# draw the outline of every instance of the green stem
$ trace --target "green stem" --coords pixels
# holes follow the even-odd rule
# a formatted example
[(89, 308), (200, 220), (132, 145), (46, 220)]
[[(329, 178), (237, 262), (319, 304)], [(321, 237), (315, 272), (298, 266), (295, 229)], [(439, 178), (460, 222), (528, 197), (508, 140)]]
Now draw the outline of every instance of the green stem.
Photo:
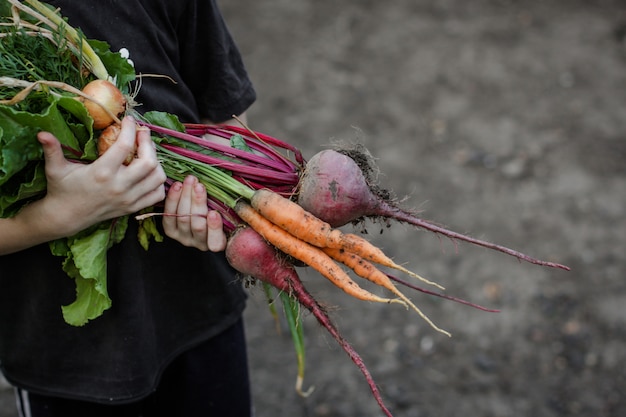
[(306, 392), (302, 391), (302, 386), (304, 378), (305, 368), (305, 351), (303, 325), (299, 312), (300, 303), (297, 300), (285, 292), (280, 293), (281, 300), (283, 304), (286, 320), (291, 333), (297, 360), (298, 370), (296, 385), (296, 389), (299, 394), (305, 397), (309, 395), (310, 391)]
[(275, 288), (266, 282), (262, 282), (262, 287), (265, 295), (268, 302), (268, 306), (270, 313), (276, 324), (278, 334), (280, 334), (280, 330), (279, 317), (276, 308), (275, 298), (274, 297), (273, 292)]
[(157, 146), (157, 151), (159, 158), (162, 162), (167, 160), (169, 163), (162, 163), (163, 168), (167, 176), (172, 179), (182, 182), (187, 175), (194, 175), (206, 188), (207, 194), (218, 200), (233, 209), (236, 203), (241, 197), (250, 200), (254, 194), (254, 190), (233, 178), (228, 173), (213, 166), (200, 163), (192, 159), (175, 153), (158, 145)]
[[(51, 9), (37, 0), (25, 0), (25, 2), (46, 18), (52, 23), (57, 26), (56, 30), (63, 28), (65, 36), (71, 43), (77, 45), (80, 49), (84, 57), (85, 62), (92, 73), (99, 79), (108, 80), (110, 79), (109, 73), (99, 57), (93, 49), (79, 32), (64, 21), (61, 16)], [(12, 4), (21, 3), (9, 0)]]

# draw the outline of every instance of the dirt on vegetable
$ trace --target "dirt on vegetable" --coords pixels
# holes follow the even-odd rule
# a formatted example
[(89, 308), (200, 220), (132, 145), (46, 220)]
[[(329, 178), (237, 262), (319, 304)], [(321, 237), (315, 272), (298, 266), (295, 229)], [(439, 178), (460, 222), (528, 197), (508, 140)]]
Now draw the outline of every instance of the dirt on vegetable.
[[(450, 339), (401, 306), (358, 302), (342, 293), (313, 271), (299, 270), (302, 279), (367, 365), (387, 405), (395, 417), (536, 417), (581, 416), (616, 417), (626, 415), (626, 280), (626, 116), (626, 8), (618, 0), (526, 1), (499, 0), (453, 1), (398, 0), (393, 2), (284, 0), (261, 2), (234, 0), (220, 3), (260, 95), (249, 115), (250, 127), (294, 144), (308, 157), (338, 141), (360, 142), (371, 152), (380, 171), (375, 183), (392, 192), (403, 206), (420, 212), (423, 218), (461, 232), (573, 268), (570, 272), (521, 262), (510, 256), (443, 237), (405, 225), (366, 222), (351, 231), (364, 234), (405, 267), (446, 287), (446, 293), (501, 311), (492, 313), (402, 289), (437, 325), (453, 334)], [(306, 399), (295, 393), (297, 363), (290, 334), (283, 322), (278, 332), (260, 287), (252, 286), (246, 317), (251, 375), (256, 413), (258, 417), (374, 417), (382, 414), (359, 370), (309, 314), (305, 313), (306, 369), (303, 389), (315, 388)], [(12, 391), (0, 384), (0, 417), (14, 417)]]

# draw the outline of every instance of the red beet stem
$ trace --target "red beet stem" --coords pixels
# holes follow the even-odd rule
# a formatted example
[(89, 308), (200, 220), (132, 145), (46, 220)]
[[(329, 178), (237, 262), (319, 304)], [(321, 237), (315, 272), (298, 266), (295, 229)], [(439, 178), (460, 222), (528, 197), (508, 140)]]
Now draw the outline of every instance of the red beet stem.
[(231, 157), (241, 161), (247, 161), (264, 166), (272, 167), (278, 170), (294, 170), (296, 165), (292, 163), (286, 158), (281, 156), (281, 160), (277, 161), (268, 155), (259, 155), (247, 151), (234, 148), (224, 144), (211, 141), (205, 139), (185, 132), (181, 132), (160, 126), (143, 122), (139, 122), (144, 126), (149, 128), (152, 132), (172, 137), (201, 146), (219, 153), (227, 157)]
[(288, 143), (259, 132), (252, 131), (246, 128), (223, 124), (215, 125), (191, 124), (185, 124), (186, 132), (195, 135), (210, 134), (223, 137), (228, 138), (234, 133), (242, 135), (248, 145), (258, 150), (267, 155), (272, 154), (279, 160), (284, 160), (289, 166), (293, 165), (283, 155), (276, 151), (271, 147), (281, 148), (293, 152), (297, 163), (301, 165), (305, 162), (299, 149)]
[(273, 146), (279, 147), (290, 151), (294, 153), (295, 159), (299, 164), (303, 164), (304, 159), (300, 150), (294, 146), (288, 143), (266, 134), (258, 132), (253, 132), (245, 128), (229, 125), (219, 125), (220, 128), (244, 135), (252, 135), (269, 144)]
[(282, 172), (276, 171), (270, 167), (261, 167), (241, 164), (223, 159), (219, 157), (215, 157), (173, 145), (165, 144), (161, 144), (162, 147), (182, 156), (192, 159), (196, 161), (215, 166), (229, 171), (238, 173), (242, 176), (257, 180), (264, 181), (270, 184), (278, 183), (296, 184), (298, 179), (298, 175), (295, 171), (289, 172)]

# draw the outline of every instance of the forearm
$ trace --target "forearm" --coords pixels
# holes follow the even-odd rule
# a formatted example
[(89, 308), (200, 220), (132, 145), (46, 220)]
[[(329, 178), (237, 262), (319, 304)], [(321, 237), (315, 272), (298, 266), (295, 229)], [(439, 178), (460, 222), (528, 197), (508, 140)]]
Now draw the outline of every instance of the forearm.
[(22, 222), (17, 218), (2, 218), (0, 221), (0, 256), (20, 251), (27, 248), (31, 247), (43, 242), (40, 241), (40, 235), (36, 233), (30, 233), (32, 229)]
[[(136, 131), (136, 124), (131, 118), (125, 118), (117, 140), (106, 153), (90, 164), (78, 164), (65, 159), (60, 143), (51, 134), (44, 132), (37, 134), (44, 151), (47, 188), (46, 196), (25, 206), (12, 218), (0, 219), (0, 255), (16, 252), (38, 244), (64, 237), (71, 236), (98, 222), (133, 213), (162, 201), (165, 195), (163, 185), (166, 177), (157, 159), (154, 146), (147, 131)], [(124, 164), (128, 154), (136, 145), (136, 157), (129, 165)]]
[(63, 227), (55, 220), (55, 216), (50, 215), (45, 203), (41, 200), (30, 204), (22, 209), (18, 214), (13, 217), (0, 219), (0, 255), (4, 255), (26, 249), (33, 246), (70, 235), (74, 232), (69, 228)]

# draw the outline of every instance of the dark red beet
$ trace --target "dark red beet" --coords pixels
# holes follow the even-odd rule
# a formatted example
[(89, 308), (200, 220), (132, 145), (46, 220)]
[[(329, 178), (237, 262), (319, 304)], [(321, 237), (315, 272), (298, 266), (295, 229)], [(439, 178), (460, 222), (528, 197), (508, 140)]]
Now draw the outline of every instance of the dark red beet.
[(310, 293), (306, 289), (300, 279), (293, 265), (283, 259), (275, 249), (270, 245), (255, 231), (247, 226), (237, 230), (229, 239), (225, 254), (231, 266), (244, 275), (248, 275), (273, 286), (279, 290), (295, 296), (299, 303), (310, 311), (318, 321), (332, 336), (353, 361), (363, 374), (370, 388), (375, 399), (386, 416), (393, 417), (385, 405), (378, 389), (369, 371), (366, 367), (362, 359), (354, 349), (341, 335), (325, 311)]
[(299, 186), (298, 203), (308, 211), (327, 222), (333, 227), (341, 226), (377, 212), (381, 199), (373, 193), (370, 184), (363, 171), (351, 157), (342, 153), (332, 150), (325, 150), (316, 154), (307, 162), (305, 170)]
[(452, 231), (422, 219), (415, 214), (399, 207), (390, 199), (389, 193), (378, 188), (371, 179), (374, 168), (371, 156), (365, 150), (358, 148), (344, 151), (326, 150), (319, 152), (308, 161), (298, 189), (298, 203), (308, 211), (327, 222), (334, 228), (359, 221), (366, 217), (389, 219), (410, 224), (453, 239), (467, 242), (510, 255), (533, 264), (570, 270), (567, 266), (534, 258), (509, 248)]

